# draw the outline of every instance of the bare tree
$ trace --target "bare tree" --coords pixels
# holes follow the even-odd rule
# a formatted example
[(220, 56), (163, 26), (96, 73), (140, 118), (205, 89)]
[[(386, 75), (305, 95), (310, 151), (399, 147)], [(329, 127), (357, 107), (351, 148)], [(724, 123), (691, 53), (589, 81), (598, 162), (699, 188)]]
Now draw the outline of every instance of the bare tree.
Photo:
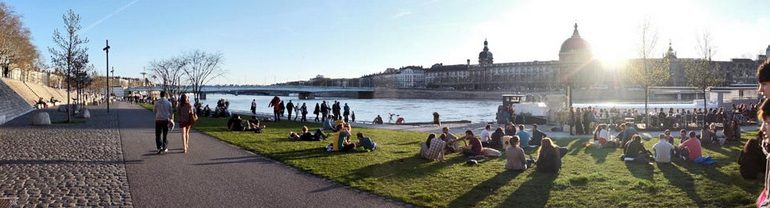
[(172, 95), (181, 92), (182, 80), (188, 80), (181, 77), (184, 75), (184, 69), (187, 64), (183, 58), (171, 58), (163, 60), (156, 61), (150, 62), (150, 73), (154, 79), (157, 79), (160, 83), (163, 90)]
[[(706, 91), (709, 87), (721, 85), (725, 82), (725, 75), (719, 72), (719, 65), (711, 60), (715, 51), (710, 33), (707, 31), (698, 34), (697, 41), (698, 45), (696, 47), (700, 54), (701, 58), (689, 61), (685, 64), (685, 74), (687, 78), (687, 85), (697, 88), (703, 92), (704, 110), (708, 110), (707, 107)], [(705, 128), (705, 118), (702, 124)]]
[(70, 91), (71, 93), (70, 83), (74, 74), (79, 67), (85, 67), (88, 61), (87, 52), (88, 48), (84, 45), (88, 43), (88, 38), (82, 38), (78, 33), (81, 29), (80, 20), (80, 16), (72, 10), (68, 10), (62, 17), (64, 22), (65, 34), (60, 33), (58, 29), (54, 29), (53, 39), (56, 45), (55, 47), (49, 47), (49, 52), (52, 54), (51, 57), (53, 65), (66, 69), (65, 76), (67, 80), (67, 102), (68, 106), (67, 121), (70, 122), (71, 109), (70, 104)]
[(223, 61), (223, 55), (220, 53), (208, 53), (200, 50), (196, 50), (184, 56), (187, 63), (184, 71), (188, 78), (195, 98), (200, 98), (202, 86), (216, 78), (221, 76), (226, 72), (219, 67)]
[(659, 86), (665, 84), (670, 79), (670, 75), (668, 68), (667, 60), (649, 60), (656, 47), (658, 38), (657, 33), (652, 26), (649, 19), (645, 19), (640, 26), (640, 41), (639, 54), (642, 59), (637, 62), (632, 62), (630, 65), (630, 73), (631, 81), (643, 87), (645, 91), (645, 117), (648, 124), (649, 124), (649, 114), (648, 110), (649, 96), (649, 88), (652, 86)]

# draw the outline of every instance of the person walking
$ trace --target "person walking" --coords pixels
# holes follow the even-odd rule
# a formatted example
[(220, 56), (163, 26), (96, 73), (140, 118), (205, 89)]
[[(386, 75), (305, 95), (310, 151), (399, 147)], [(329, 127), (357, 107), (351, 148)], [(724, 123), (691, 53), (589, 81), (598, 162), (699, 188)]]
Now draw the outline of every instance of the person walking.
[(303, 102), (302, 106), (300, 107), (301, 115), (302, 113), (301, 122), (307, 122), (306, 116), (308, 113), (308, 112), (307, 108), (306, 103)]
[(320, 108), (318, 103), (316, 103), (313, 113), (315, 116), (314, 122), (315, 120), (315, 122), (319, 122), (319, 118)]
[(182, 94), (179, 107), (177, 109), (179, 126), (181, 131), (183, 147), (184, 147), (184, 153), (187, 153), (189, 148), (189, 133), (190, 129), (193, 124), (195, 116), (191, 105), (188, 97), (186, 94)]
[(278, 96), (274, 96), (274, 97), (270, 102), (268, 106), (268, 107), (272, 107), (274, 111), (274, 121), (277, 122), (280, 120), (280, 109), (281, 111), (280, 105), (281, 101), (279, 97)]
[(279, 104), (279, 107), (280, 117), (283, 117), (286, 109), (285, 105), (283, 101), (282, 100)]
[(167, 137), (169, 126), (173, 119), (172, 108), (171, 104), (166, 98), (166, 92), (162, 90), (160, 94), (161, 98), (155, 101), (153, 111), (155, 114), (155, 134), (157, 153), (160, 154), (168, 151), (167, 146), (168, 142)]
[(250, 107), (252, 114), (256, 114), (256, 108), (257, 106), (256, 101), (254, 98), (251, 104), (251, 109)]
[(294, 105), (290, 99), (289, 101), (286, 105), (286, 109), (288, 113), (287, 121), (288, 120), (292, 120), (292, 111), (294, 111)]

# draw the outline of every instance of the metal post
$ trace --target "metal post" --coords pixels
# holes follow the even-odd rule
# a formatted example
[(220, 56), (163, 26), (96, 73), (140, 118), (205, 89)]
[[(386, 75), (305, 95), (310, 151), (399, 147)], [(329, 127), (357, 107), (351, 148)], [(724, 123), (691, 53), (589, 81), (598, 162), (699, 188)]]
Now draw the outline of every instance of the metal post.
[(109, 82), (109, 51), (110, 47), (108, 43), (108, 40), (106, 40), (106, 47), (103, 48), (103, 49), (106, 53), (106, 97), (107, 107), (107, 111), (108, 113), (110, 109), (109, 104), (110, 91)]

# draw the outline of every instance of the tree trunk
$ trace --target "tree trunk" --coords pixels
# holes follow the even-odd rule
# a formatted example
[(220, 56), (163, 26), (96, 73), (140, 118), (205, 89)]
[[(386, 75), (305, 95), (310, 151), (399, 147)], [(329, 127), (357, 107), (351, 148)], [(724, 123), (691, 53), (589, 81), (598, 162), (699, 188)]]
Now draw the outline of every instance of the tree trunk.
[(70, 70), (68, 65), (67, 76), (65, 76), (67, 87), (67, 122), (70, 123), (71, 121), (71, 101), (70, 94), (71, 92), (69, 76)]
[(708, 111), (707, 106), (706, 90), (704, 87), (703, 91), (704, 97), (703, 96), (704, 104), (704, 117), (703, 121), (702, 125), (703, 123), (703, 128), (706, 128), (706, 118), (705, 120), (707, 113), (708, 115), (707, 109)]
[(649, 130), (650, 126), (650, 114), (648, 111), (649, 107), (648, 109), (647, 105), (650, 101), (650, 86), (644, 86), (644, 114), (645, 122), (644, 126), (648, 128)]

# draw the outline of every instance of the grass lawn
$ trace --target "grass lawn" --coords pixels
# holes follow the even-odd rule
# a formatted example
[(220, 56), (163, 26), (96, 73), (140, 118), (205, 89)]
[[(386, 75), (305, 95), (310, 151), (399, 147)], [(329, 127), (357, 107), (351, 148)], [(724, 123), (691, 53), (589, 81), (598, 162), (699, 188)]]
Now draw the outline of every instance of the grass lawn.
[[(466, 166), (464, 157), (458, 153), (449, 155), (446, 162), (430, 162), (419, 157), (419, 142), (424, 141), (427, 133), (359, 128), (354, 127), (353, 132), (361, 132), (373, 138), (378, 144), (378, 150), (371, 152), (345, 153), (326, 153), (323, 148), (328, 142), (290, 141), (286, 138), (289, 131), (299, 131), (302, 124), (291, 122), (267, 123), (266, 132), (259, 134), (248, 132), (229, 132), (225, 128), (226, 119), (201, 118), (195, 128), (210, 135), (257, 153), (296, 167), (300, 169), (353, 187), (400, 200), (420, 206), (439, 207), (697, 207), (751, 207), (761, 188), (761, 182), (743, 180), (738, 173), (737, 155), (743, 144), (732, 143), (724, 147), (704, 148), (703, 154), (714, 157), (719, 163), (712, 168), (688, 163), (660, 164), (649, 165), (625, 163), (619, 160), (622, 149), (589, 150), (582, 148), (587, 138), (559, 139), (556, 144), (570, 148), (568, 154), (564, 157), (561, 172), (557, 175), (537, 173), (533, 169), (522, 172), (504, 171), (504, 159), (493, 159), (481, 162), (478, 166)], [(647, 149), (651, 147), (658, 139), (643, 142)], [(745, 133), (744, 138), (754, 137), (757, 133)], [(307, 126), (312, 129), (320, 127), (314, 124)], [(460, 128), (454, 132), (463, 132)]]

